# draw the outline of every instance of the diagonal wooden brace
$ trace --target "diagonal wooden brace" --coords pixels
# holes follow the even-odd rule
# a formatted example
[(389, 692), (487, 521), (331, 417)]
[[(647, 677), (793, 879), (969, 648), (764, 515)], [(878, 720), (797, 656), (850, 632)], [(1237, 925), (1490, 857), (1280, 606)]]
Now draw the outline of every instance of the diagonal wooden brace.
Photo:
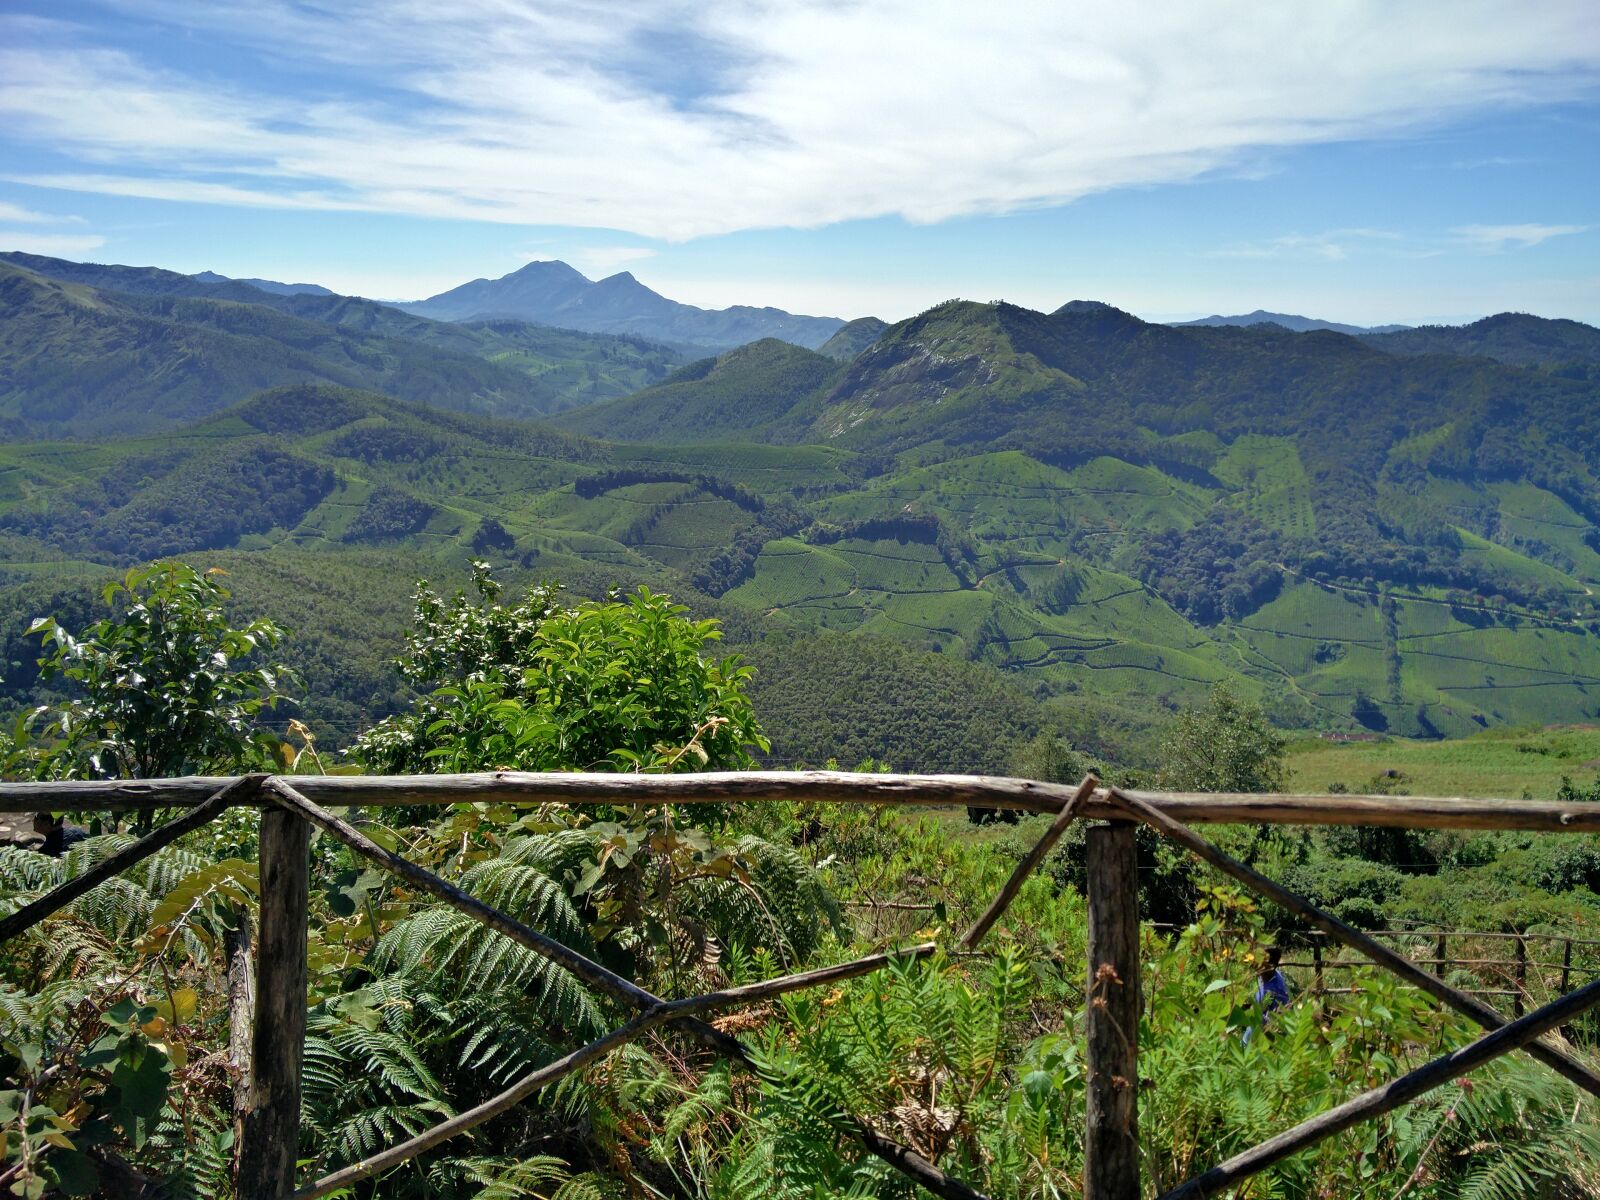
[(1030, 875), (1034, 872), (1078, 815), (1083, 805), (1099, 786), (1099, 781), (1092, 773), (1083, 779), (1076, 791), (1063, 805), (1054, 822), (1014, 870), (994, 900), (961, 939), (959, 945), (966, 950), (973, 949), (1004, 913)]
[(873, 954), (853, 961), (678, 1000), (660, 1002), (604, 1036), (532, 1072), (490, 1099), (401, 1143), (336, 1171), (295, 1193), (292, 1200), (314, 1200), (396, 1166), (503, 1113), (530, 1096), (658, 1026), (681, 1017), (759, 1002), (798, 990), (855, 977), (881, 969), (896, 959), (918, 959), (936, 952), (936, 944), (925, 943), (896, 954)]
[[(1350, 947), (1491, 1031), (1506, 1026), (1505, 1019), (1494, 1009), (1422, 970), (1398, 952), (1334, 917), (1269, 878), (1253, 870), (1152, 805), (1113, 787), (1106, 790), (1108, 800), (1251, 890), (1302, 917), (1330, 937)], [(1600, 1096), (1600, 1076), (1551, 1045), (1531, 1040), (1525, 1047), (1530, 1055), (1593, 1095)]]
[(1472, 1043), (1318, 1115), (1218, 1165), (1161, 1195), (1157, 1200), (1200, 1200), (1354, 1125), (1379, 1117), (1517, 1048), (1531, 1049), (1537, 1037), (1600, 1005), (1600, 980), (1595, 981), (1517, 1020), (1504, 1025)]
[(178, 816), (80, 875), (61, 884), (45, 895), (0, 919), (0, 942), (6, 941), (36, 924), (114, 876), (161, 850), (178, 838), (206, 824), (231, 807), (250, 802), (263, 785), (265, 775), (247, 775), (228, 783), (201, 804)]
[[(276, 805), (301, 817), (361, 854), (528, 949), (560, 965), (612, 997), (646, 1013), (669, 1003), (565, 945), (500, 912), (440, 877), (377, 845), (353, 826), (313, 804), (282, 778), (274, 776), (262, 785), (263, 794)], [(988, 1200), (983, 1194), (940, 1170), (916, 1152), (889, 1139), (857, 1119), (857, 1135), (867, 1149), (934, 1194), (949, 1200)], [(709, 1048), (745, 1066), (754, 1065), (742, 1043), (698, 1018), (670, 1013), (663, 1023), (681, 1028)]]

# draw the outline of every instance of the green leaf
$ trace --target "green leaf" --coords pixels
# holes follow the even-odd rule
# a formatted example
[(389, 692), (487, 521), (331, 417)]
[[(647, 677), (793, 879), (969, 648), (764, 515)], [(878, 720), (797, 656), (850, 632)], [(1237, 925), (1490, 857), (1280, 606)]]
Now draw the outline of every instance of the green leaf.
[(184, 877), (163, 899), (151, 915), (150, 926), (151, 930), (169, 926), (177, 921), (199, 901), (213, 894), (237, 903), (243, 903), (255, 897), (260, 889), (257, 865), (237, 858), (229, 858), (199, 869)]
[(151, 1131), (151, 1125), (165, 1105), (170, 1081), (171, 1065), (166, 1056), (153, 1049), (146, 1049), (136, 1064), (123, 1060), (112, 1074), (110, 1098), (106, 1113), (136, 1148), (141, 1147)]
[(100, 1181), (97, 1168), (92, 1160), (82, 1152), (57, 1150), (50, 1155), (49, 1164), (56, 1177), (58, 1188), (65, 1194), (71, 1196), (93, 1196), (100, 1190)]

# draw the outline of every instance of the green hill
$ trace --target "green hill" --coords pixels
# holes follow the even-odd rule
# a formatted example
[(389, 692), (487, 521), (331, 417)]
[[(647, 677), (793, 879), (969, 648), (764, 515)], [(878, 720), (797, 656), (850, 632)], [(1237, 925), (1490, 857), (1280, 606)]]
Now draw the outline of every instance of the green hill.
[(846, 323), (825, 342), (817, 348), (819, 353), (840, 361), (849, 361), (875, 343), (888, 327), (887, 323), (876, 317), (863, 317)]
[(304, 381), (367, 388), (445, 408), (528, 417), (623, 394), (662, 378), (682, 360), (673, 350), (632, 339), (572, 333), (515, 322), (462, 326), (422, 319), (373, 302), (329, 295), (273, 295), (238, 282), (211, 284), (151, 268), (98, 267), (14, 254), (0, 256), (0, 427), (11, 436), (99, 437), (138, 434), (192, 420), (267, 388)]
[(694, 442), (749, 439), (754, 436), (786, 441), (779, 431), (800, 432), (805, 426), (805, 416), (794, 410), (808, 399), (819, 396), (842, 368), (831, 357), (774, 339), (764, 339), (683, 368), (660, 384), (630, 397), (562, 415), (556, 423), (576, 432), (631, 441)]
[[(99, 443), (9, 443), (0, 450), (0, 587), (28, 589), (161, 554), (218, 555), (246, 577), (344, 580), (389, 591), (388, 614), (414, 573), (456, 578), (470, 557), (487, 557), (518, 578), (559, 577), (591, 590), (645, 582), (742, 621), (747, 643), (827, 647), (813, 657), (839, 665), (852, 638), (956, 665), (895, 737), (834, 743), (908, 763), (920, 729), (938, 729), (943, 761), (970, 761), (971, 729), (939, 716), (970, 668), (1086, 729), (1085, 712), (1141, 712), (1149, 722), (1228, 678), (1285, 724), (1428, 737), (1502, 724), (1574, 722), (1600, 717), (1600, 405), (1586, 380), (1469, 357), (1391, 354), (1337, 333), (1150, 325), (1104, 305), (1072, 304), (1051, 315), (1003, 305), (949, 303), (895, 326), (847, 363), (769, 339), (690, 365), (639, 393), (557, 415), (558, 430), (313, 382), (277, 388), (157, 435)], [(197, 297), (130, 296), (10, 271), (84, 330), (69, 346), (92, 345), (102, 308), (120, 323), (142, 305), (201, 305), (183, 330), (219, 333), (223, 310), (309, 325), (320, 339), (358, 336), (271, 309)], [(788, 712), (815, 712), (863, 689), (846, 671), (816, 667), (827, 683), (772, 683)], [(322, 668), (317, 678), (344, 721), (383, 703), (378, 673), (350, 691)], [(322, 656), (355, 635), (314, 605), (303, 611)], [(996, 735), (1008, 747), (1041, 725), (1036, 714)], [(341, 308), (340, 298), (300, 296), (291, 302)], [(795, 741), (809, 760), (824, 742)]]
[(1549, 319), (1518, 313), (1502, 313), (1462, 326), (1431, 326), (1367, 335), (1363, 340), (1377, 348), (1396, 354), (1440, 354), (1482, 356), (1513, 365), (1546, 367), (1594, 377), (1594, 368), (1600, 367), (1600, 329), (1571, 320)]

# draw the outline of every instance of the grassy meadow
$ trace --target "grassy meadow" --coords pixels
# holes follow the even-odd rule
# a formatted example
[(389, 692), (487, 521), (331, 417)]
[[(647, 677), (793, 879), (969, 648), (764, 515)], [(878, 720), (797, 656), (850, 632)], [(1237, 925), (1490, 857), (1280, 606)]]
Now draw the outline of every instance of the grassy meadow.
[[(1565, 776), (1580, 785), (1592, 784), (1600, 773), (1600, 725), (1559, 725), (1493, 729), (1465, 738), (1435, 741), (1388, 738), (1373, 741), (1337, 742), (1318, 737), (1299, 740), (1290, 745), (1291, 788), (1298, 792), (1320, 792), (1339, 782), (1355, 793), (1388, 787), (1414, 795), (1553, 799)], [(1388, 771), (1400, 771), (1400, 779), (1380, 779)]]

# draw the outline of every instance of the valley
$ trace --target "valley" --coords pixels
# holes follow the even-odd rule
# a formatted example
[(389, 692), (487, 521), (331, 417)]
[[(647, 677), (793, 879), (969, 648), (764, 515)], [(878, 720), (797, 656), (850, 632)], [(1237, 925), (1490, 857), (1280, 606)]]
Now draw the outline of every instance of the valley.
[[(486, 559), (515, 580), (559, 579), (587, 595), (643, 583), (730, 618), (730, 635), (748, 645), (848, 637), (986, 674), (1023, 712), (1016, 730), (1092, 725), (1096, 714), (1141, 711), (1150, 725), (1224, 680), (1262, 703), (1281, 726), (1428, 738), (1600, 717), (1599, 425), (1588, 375), (1600, 358), (1586, 325), (1496, 318), (1389, 351), (1378, 346), (1419, 331), (1354, 336), (1269, 325), (1153, 326), (1103, 304), (1076, 301), (1049, 315), (1003, 304), (947, 303), (897, 325), (857, 321), (822, 353), (770, 338), (687, 363), (686, 350), (517, 322), (438, 322), (347, 297), (12, 255), (4, 266), (13, 313), (5, 362), (17, 428), (51, 435), (0, 447), (0, 575), (13, 599), (80, 592), (118, 567), (167, 555), (228, 564), (240, 587), (378, 590), (350, 613), (302, 605), (312, 719), (351, 729), (392, 709), (401, 696), (386, 673), (414, 578), (463, 578), (469, 560)], [(5, 630), (6, 694), (20, 699), (31, 677), (16, 624)], [(36, 382), (47, 373), (98, 383), (75, 405)], [(799, 729), (773, 759), (801, 762), (814, 738)], [(919, 749), (917, 766), (942, 770), (956, 751)], [(1520, 366), (1487, 355), (1511, 337)]]

